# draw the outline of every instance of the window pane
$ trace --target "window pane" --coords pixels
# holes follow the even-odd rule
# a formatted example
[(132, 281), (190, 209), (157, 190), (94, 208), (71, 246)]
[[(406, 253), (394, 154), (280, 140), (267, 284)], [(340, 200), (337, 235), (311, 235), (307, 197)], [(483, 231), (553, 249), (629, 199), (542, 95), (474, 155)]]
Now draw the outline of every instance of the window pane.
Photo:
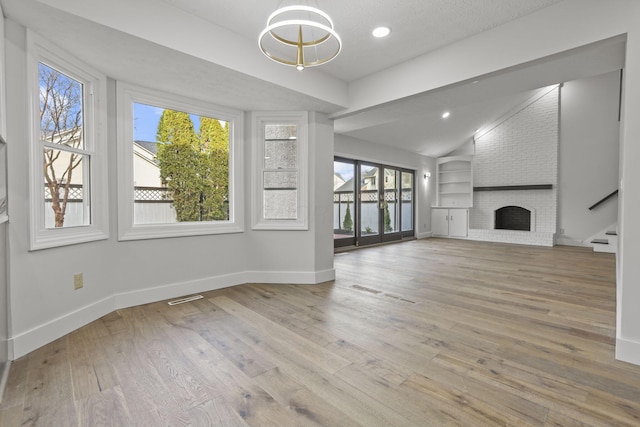
[(354, 224), (356, 219), (355, 188), (354, 182), (355, 176), (355, 164), (347, 162), (334, 161), (334, 226), (334, 239), (348, 238), (354, 236), (355, 231)]
[(265, 124), (264, 165), (265, 169), (292, 169), (297, 167), (297, 126), (290, 124)]
[(288, 172), (272, 171), (270, 172), (264, 172), (264, 190), (279, 189), (297, 189), (297, 172)]
[(297, 219), (297, 172), (280, 172), (274, 171), (272, 172), (264, 172), (264, 179), (263, 183), (264, 189), (264, 212), (263, 214), (265, 219)]
[[(298, 178), (296, 170), (298, 166), (297, 125), (293, 124), (267, 124), (264, 128), (265, 139), (264, 147), (263, 198), (263, 219), (282, 219), (293, 220), (297, 219), (298, 197)], [(279, 171), (282, 169), (288, 169), (288, 171)]]
[(297, 167), (297, 140), (294, 139), (290, 140), (265, 140), (265, 158), (264, 167), (267, 169), (292, 169)]
[(294, 124), (265, 124), (265, 140), (278, 140), (297, 139), (297, 126)]
[(84, 149), (83, 124), (83, 84), (64, 74), (42, 63), (39, 63), (40, 117), (40, 128), (41, 134), (40, 139), (49, 143), (65, 145), (73, 148)]
[(134, 180), (134, 224), (216, 221), (229, 221), (229, 122), (149, 105), (133, 103), (134, 123), (133, 148)]
[(399, 214), (398, 216), (399, 208), (399, 204), (397, 203), (398, 197), (398, 190), (397, 186), (398, 182), (399, 171), (384, 168), (384, 173), (384, 209), (383, 214), (384, 228), (384, 232), (387, 233), (397, 232), (399, 227)]
[(88, 207), (89, 195), (85, 194), (89, 183), (85, 181), (85, 167), (88, 171), (89, 160), (88, 156), (55, 149), (45, 148), (43, 153), (44, 163), (44, 183), (45, 189), (44, 196), (45, 228), (54, 228), (80, 226), (89, 224), (90, 218)]
[(413, 182), (414, 174), (407, 172), (402, 172), (402, 223), (402, 231), (408, 231), (413, 230)]
[(297, 200), (298, 194), (296, 189), (285, 189), (283, 190), (265, 190), (263, 203), (264, 207), (264, 219), (297, 219)]
[(360, 210), (361, 208), (360, 217), (361, 221), (360, 228), (361, 236), (374, 235), (379, 234), (379, 178), (379, 173), (378, 168), (363, 164), (360, 167), (360, 173), (361, 181), (360, 185), (361, 191)]

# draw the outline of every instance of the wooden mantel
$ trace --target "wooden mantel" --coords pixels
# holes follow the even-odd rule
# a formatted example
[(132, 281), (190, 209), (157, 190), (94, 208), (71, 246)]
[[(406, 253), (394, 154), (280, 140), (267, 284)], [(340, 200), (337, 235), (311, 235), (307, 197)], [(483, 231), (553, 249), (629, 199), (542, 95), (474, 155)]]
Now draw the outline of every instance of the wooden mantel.
[(553, 184), (538, 184), (534, 185), (522, 185), (500, 186), (491, 186), (477, 187), (473, 187), (473, 191), (500, 191), (523, 190), (548, 190), (553, 188)]

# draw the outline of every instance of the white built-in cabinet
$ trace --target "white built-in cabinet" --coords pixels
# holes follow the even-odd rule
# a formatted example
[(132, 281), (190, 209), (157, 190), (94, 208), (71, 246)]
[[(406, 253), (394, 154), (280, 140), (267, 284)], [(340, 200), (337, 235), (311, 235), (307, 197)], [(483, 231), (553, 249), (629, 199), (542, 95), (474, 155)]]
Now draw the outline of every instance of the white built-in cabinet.
[(469, 209), (473, 204), (473, 171), (472, 156), (452, 156), (437, 158), (437, 184), (436, 205), (432, 209), (432, 235), (442, 237), (454, 237), (463, 238), (468, 236)]
[(468, 219), (469, 209), (465, 208), (440, 208), (434, 207), (432, 210), (432, 233), (434, 236), (445, 237), (467, 237), (468, 233)]

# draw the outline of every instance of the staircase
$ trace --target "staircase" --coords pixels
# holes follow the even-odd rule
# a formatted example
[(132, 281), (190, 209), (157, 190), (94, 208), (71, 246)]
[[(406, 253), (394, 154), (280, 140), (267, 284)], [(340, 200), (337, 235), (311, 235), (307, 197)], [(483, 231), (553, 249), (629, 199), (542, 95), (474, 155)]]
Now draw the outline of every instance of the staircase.
[[(587, 244), (593, 247), (594, 252), (598, 252), (617, 253), (618, 242), (617, 233), (617, 223), (616, 222), (590, 238), (583, 241), (583, 243)], [(618, 195), (619, 191), (618, 188), (588, 208), (591, 211), (607, 201)]]
[(617, 238), (616, 223), (612, 227), (608, 227), (606, 230), (599, 233), (593, 236), (589, 241), (595, 253), (596, 252), (617, 253), (618, 240)]

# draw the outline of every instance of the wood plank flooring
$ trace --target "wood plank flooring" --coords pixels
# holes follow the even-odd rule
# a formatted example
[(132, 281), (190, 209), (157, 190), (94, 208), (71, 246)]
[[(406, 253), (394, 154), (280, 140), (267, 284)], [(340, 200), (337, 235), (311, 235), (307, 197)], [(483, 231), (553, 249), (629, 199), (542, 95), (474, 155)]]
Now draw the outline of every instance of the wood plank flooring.
[(442, 239), (427, 239), (336, 254), (337, 280), (322, 285), (274, 285), (254, 284), (204, 293), (204, 299), (172, 307), (163, 302), (116, 311), (14, 362), (0, 411), (1, 426), (375, 426), (640, 426), (640, 367), (614, 360), (615, 316), (615, 255), (568, 247), (543, 248)]

